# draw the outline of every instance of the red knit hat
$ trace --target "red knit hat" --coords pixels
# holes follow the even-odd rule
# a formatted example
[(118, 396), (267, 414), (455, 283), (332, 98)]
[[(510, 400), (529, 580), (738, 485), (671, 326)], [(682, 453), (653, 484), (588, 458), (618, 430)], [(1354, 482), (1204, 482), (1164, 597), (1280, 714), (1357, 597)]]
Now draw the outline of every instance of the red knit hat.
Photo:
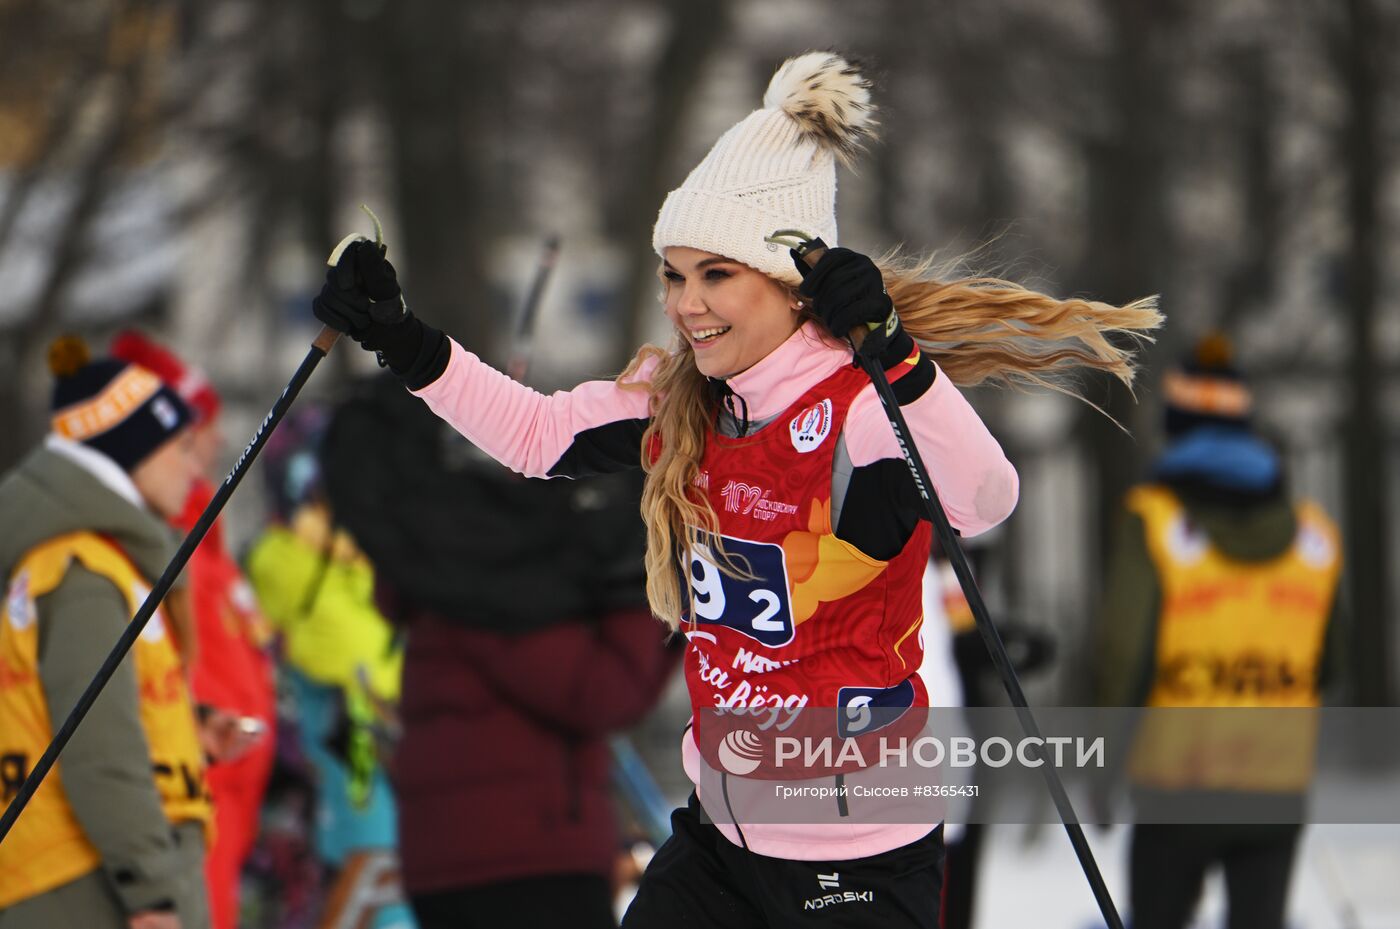
[(126, 330), (118, 334), (109, 351), (112, 357), (136, 364), (154, 373), (177, 392), (181, 398), (195, 410), (199, 422), (206, 423), (216, 419), (221, 407), (221, 398), (199, 368), (186, 365), (172, 352), (138, 331)]

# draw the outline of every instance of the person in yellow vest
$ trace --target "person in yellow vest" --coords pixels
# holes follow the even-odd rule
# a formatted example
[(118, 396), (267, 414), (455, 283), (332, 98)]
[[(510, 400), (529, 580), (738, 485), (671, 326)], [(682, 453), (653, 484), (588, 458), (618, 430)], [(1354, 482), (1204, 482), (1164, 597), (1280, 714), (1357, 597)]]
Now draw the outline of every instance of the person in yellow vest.
[(1215, 333), (1201, 340), (1188, 360), (1164, 378), (1168, 444), (1146, 482), (1130, 490), (1113, 554), (1098, 639), (1098, 701), (1102, 706), (1198, 708), (1200, 712), (1150, 714), (1139, 728), (1126, 764), (1137, 819), (1130, 850), (1130, 891), (1134, 929), (1183, 929), (1192, 919), (1208, 868), (1223, 868), (1231, 929), (1281, 929), (1315, 748), (1309, 713), (1207, 712), (1206, 708), (1315, 708), (1340, 667), (1340, 623), (1335, 617), (1342, 554), (1337, 528), (1317, 504), (1289, 497), (1279, 454), (1251, 429), (1252, 393), (1231, 360), (1230, 342)]
[[(50, 366), (55, 374), (50, 434), (0, 484), (0, 564), (7, 588), (0, 614), (0, 796), (7, 805), (174, 554), (176, 541), (165, 521), (179, 514), (197, 470), (190, 449), (192, 413), (176, 393), (143, 367), (111, 359), (90, 360), (81, 341), (64, 336), (50, 348)], [(188, 625), (174, 612), (174, 595), (157, 611), (0, 848), (0, 929), (205, 929), (209, 923), (202, 873), (209, 810), (203, 752), (187, 681)]]

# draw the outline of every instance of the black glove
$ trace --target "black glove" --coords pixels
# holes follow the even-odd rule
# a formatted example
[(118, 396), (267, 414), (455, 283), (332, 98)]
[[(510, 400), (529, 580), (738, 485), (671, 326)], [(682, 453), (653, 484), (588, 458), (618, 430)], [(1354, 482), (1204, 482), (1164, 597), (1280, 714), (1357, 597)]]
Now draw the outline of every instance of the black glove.
[(372, 325), (390, 325), (402, 321), (407, 311), (393, 266), (387, 259), (385, 247), (365, 240), (353, 242), (344, 249), (336, 265), (328, 269), (325, 284), (319, 296), (313, 301), (313, 312), (323, 323), (362, 342)]
[(848, 249), (836, 247), (827, 249), (815, 266), (811, 268), (795, 249), (791, 254), (803, 279), (798, 292), (808, 299), (816, 316), (836, 337), (846, 339), (853, 328), (877, 324), (866, 336), (858, 351), (866, 357), (880, 357), (903, 334), (891, 300), (885, 290), (881, 272), (869, 257)]
[(418, 390), (435, 380), (445, 368), (450, 357), (450, 343), (440, 331), (421, 322), (407, 307), (392, 264), (387, 260), (385, 246), (359, 239), (346, 247), (335, 266), (329, 268), (322, 291), (313, 301), (313, 312), (322, 323), (348, 335), (366, 349), (375, 352), (381, 365), (387, 366), (413, 390)]

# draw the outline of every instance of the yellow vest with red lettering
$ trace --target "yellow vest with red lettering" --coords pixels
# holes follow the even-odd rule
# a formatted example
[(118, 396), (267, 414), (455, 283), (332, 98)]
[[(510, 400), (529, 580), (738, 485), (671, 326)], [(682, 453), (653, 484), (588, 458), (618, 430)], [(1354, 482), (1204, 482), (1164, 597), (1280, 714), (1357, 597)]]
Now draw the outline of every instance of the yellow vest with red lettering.
[[(114, 583), (123, 593), (133, 616), (151, 589), (119, 547), (94, 533), (79, 532), (52, 539), (26, 553), (11, 576), (0, 618), (0, 788), (7, 805), (52, 738), (53, 722), (39, 677), (37, 600), (59, 586), (73, 561)], [(166, 817), (173, 823), (199, 821), (208, 824), (211, 813), (205, 781), (203, 760), (183, 665), (163, 609), (157, 609), (131, 651), (139, 692), (139, 714), (152, 758), (153, 775)], [(84, 875), (99, 866), (101, 856), (84, 833), (64, 793), (61, 757), (0, 846), (0, 910)]]
[[(1129, 765), (1132, 779), (1140, 785), (1170, 790), (1302, 791), (1311, 778), (1317, 719), (1305, 709), (1319, 706), (1317, 675), (1341, 565), (1339, 536), (1335, 525), (1316, 505), (1304, 501), (1296, 506), (1297, 530), (1293, 544), (1277, 558), (1261, 562), (1234, 561), (1217, 549), (1202, 528), (1193, 524), (1176, 495), (1164, 486), (1148, 485), (1134, 488), (1126, 503), (1144, 521), (1147, 547), (1155, 567), (1161, 595), (1154, 679), (1146, 705), (1153, 708), (1184, 708), (1147, 713)], [(1243, 708), (1280, 708), (1279, 712), (1242, 712)]]

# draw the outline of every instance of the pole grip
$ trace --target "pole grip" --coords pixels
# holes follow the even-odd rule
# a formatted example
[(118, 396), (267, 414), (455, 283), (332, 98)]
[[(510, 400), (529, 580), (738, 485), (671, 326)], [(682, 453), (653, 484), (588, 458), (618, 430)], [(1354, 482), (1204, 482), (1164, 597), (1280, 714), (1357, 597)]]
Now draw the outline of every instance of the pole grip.
[(343, 333), (328, 326), (323, 325), (320, 331), (312, 342), (312, 346), (323, 355), (328, 355)]

